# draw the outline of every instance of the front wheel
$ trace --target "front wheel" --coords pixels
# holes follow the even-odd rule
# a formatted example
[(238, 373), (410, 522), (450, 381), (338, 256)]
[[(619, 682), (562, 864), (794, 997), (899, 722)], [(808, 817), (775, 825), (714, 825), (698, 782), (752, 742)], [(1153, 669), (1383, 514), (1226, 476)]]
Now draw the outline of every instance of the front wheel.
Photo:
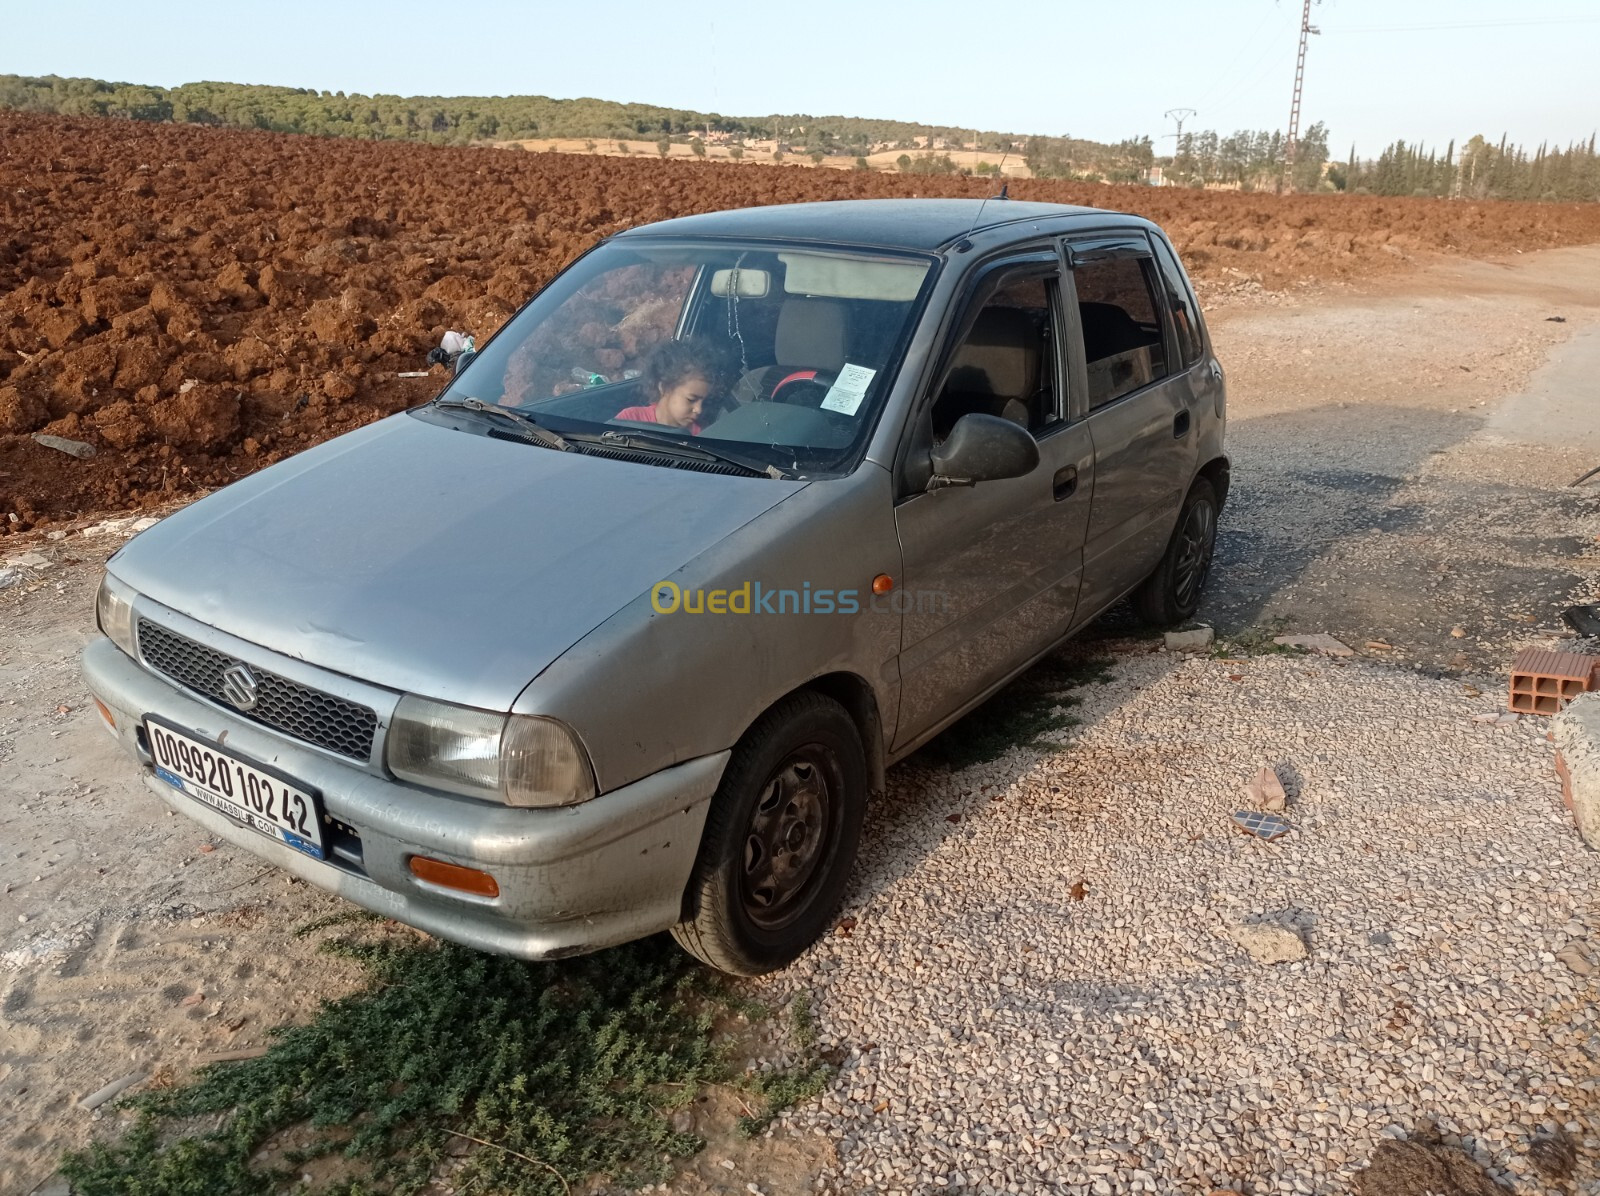
[(784, 700), (760, 718), (735, 748), (711, 806), (687, 896), (685, 919), (671, 931), (679, 944), (711, 967), (732, 974), (754, 976), (787, 966), (823, 933), (841, 898), (855, 858), (868, 788), (864, 749), (854, 723), (841, 705), (818, 693), (801, 693)]
[(1198, 609), (1202, 590), (1210, 571), (1215, 548), (1218, 508), (1216, 493), (1210, 482), (1202, 478), (1195, 481), (1185, 500), (1169, 544), (1159, 564), (1134, 595), (1135, 610), (1146, 623), (1161, 627), (1170, 626), (1189, 620)]

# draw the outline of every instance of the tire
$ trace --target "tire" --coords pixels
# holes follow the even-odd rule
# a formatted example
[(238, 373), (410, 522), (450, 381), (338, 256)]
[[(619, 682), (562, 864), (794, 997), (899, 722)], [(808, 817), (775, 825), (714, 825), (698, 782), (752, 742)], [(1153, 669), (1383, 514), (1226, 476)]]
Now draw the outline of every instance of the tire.
[(865, 755), (857, 727), (841, 705), (820, 694), (805, 691), (780, 701), (750, 728), (735, 748), (710, 807), (696, 863), (686, 893), (684, 920), (671, 930), (679, 945), (712, 968), (735, 975), (752, 976), (780, 969), (801, 955), (825, 930), (840, 901), (854, 863), (868, 789)]
[(1140, 618), (1153, 626), (1168, 627), (1187, 621), (1197, 612), (1214, 555), (1218, 508), (1216, 493), (1210, 482), (1202, 478), (1195, 481), (1184, 502), (1167, 548), (1158, 566), (1134, 594), (1133, 603)]

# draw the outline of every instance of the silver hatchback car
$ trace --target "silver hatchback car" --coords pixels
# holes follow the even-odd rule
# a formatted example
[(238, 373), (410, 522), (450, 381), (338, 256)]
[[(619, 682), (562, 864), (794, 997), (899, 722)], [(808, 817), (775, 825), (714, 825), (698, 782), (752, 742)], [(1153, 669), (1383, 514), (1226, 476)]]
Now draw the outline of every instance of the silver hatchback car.
[(769, 207), (688, 217), (630, 230), (593, 248), (523, 307), (431, 402), (326, 443), (198, 501), (130, 542), (109, 564), (83, 669), (108, 722), (157, 794), (211, 832), (361, 906), (482, 950), (548, 960), (666, 930), (712, 967), (752, 975), (786, 965), (824, 930), (845, 891), (868, 798), (899, 761), (1126, 595), (1152, 623), (1175, 624), (1196, 611), (1229, 483), (1223, 380), (1192, 290), (1162, 230), (1132, 215), (998, 199), (841, 202)]

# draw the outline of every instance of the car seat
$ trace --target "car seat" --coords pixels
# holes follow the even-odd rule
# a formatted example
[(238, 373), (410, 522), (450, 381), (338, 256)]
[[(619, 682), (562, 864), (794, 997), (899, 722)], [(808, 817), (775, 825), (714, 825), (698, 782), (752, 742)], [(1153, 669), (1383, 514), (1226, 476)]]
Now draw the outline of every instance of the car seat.
[(845, 363), (847, 351), (847, 322), (845, 304), (834, 300), (791, 296), (784, 301), (777, 319), (774, 340), (775, 363), (749, 370), (735, 385), (734, 394), (740, 403), (767, 399), (783, 380), (795, 372), (811, 370), (832, 375), (837, 373)]
[(1040, 389), (1045, 335), (1033, 313), (1019, 308), (993, 306), (982, 309), (968, 336), (957, 351), (942, 392), (932, 411), (934, 436), (942, 441), (962, 415), (974, 413), (996, 415), (1032, 429), (1042, 425), (1043, 395)]
[(1152, 344), (1155, 339), (1139, 326), (1132, 316), (1121, 306), (1103, 302), (1080, 302), (1079, 308), (1083, 331), (1086, 361), (1094, 362)]

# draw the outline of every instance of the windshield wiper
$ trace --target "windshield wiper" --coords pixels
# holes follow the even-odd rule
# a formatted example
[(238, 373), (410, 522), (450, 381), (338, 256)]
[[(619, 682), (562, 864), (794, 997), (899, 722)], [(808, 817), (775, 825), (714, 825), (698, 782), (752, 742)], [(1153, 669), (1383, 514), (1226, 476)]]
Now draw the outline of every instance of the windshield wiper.
[(563, 451), (576, 451), (575, 446), (558, 434), (540, 424), (531, 415), (516, 409), (487, 403), (474, 397), (456, 397), (444, 396), (433, 401), (435, 407), (469, 411), (480, 414), (498, 416), (515, 425), (528, 439), (545, 447)]
[(621, 431), (613, 429), (601, 433), (598, 438), (600, 442), (628, 447), (657, 447), (716, 461), (742, 468), (754, 476), (765, 476), (778, 480), (794, 480), (794, 475), (778, 466), (732, 455), (697, 443), (690, 443), (670, 437), (643, 431)]

